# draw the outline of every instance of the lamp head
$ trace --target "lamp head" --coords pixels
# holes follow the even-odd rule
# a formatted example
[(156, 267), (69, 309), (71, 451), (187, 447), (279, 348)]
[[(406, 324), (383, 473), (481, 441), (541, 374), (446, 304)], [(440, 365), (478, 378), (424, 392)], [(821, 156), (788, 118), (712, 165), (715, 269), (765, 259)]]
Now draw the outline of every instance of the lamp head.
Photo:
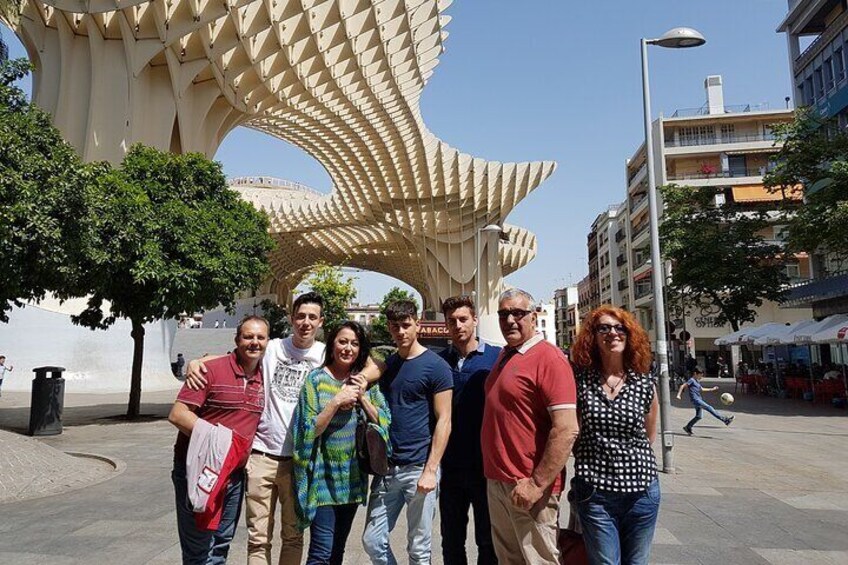
[(684, 27), (678, 27), (670, 30), (665, 33), (659, 38), (647, 41), (650, 44), (668, 48), (684, 48), (697, 47), (706, 43), (706, 40), (702, 34), (692, 28)]

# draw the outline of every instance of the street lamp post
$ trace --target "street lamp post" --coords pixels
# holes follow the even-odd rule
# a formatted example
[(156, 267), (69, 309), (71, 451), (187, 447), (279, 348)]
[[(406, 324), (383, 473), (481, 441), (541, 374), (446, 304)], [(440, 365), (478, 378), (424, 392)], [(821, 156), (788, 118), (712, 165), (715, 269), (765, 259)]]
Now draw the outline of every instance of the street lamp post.
[(663, 285), (663, 273), (659, 239), (659, 219), (653, 156), (653, 143), (650, 99), (647, 45), (654, 45), (669, 48), (684, 48), (702, 46), (706, 41), (700, 33), (690, 28), (680, 27), (670, 30), (657, 39), (641, 39), (642, 84), (649, 207), (649, 220), (652, 269), (653, 299), (655, 323), (657, 359), (660, 370), (659, 388), (660, 398), (660, 417), (663, 472), (674, 473), (673, 448), (673, 436), (670, 429), (670, 413), (671, 409), (668, 364), (668, 352)]

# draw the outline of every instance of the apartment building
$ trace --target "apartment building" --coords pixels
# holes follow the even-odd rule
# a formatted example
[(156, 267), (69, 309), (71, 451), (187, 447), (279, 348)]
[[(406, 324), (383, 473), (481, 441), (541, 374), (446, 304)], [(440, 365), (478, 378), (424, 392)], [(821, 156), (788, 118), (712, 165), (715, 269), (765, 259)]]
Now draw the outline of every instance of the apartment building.
[(789, 58), (790, 71), (793, 78), (793, 95), (796, 106), (815, 106), (822, 115), (828, 117), (837, 116), (842, 127), (848, 127), (848, 54), (848, 7), (845, 0), (789, 0), (787, 16), (777, 29), (786, 34)]
[[(792, 121), (792, 110), (750, 105), (729, 106), (724, 103), (722, 77), (715, 75), (705, 79), (706, 101), (701, 107), (677, 110), (669, 117), (660, 116), (653, 124), (654, 146), (652, 150), (657, 186), (673, 183), (716, 191), (716, 203), (743, 203), (752, 210), (776, 210), (784, 195), (770, 193), (763, 187), (763, 178), (770, 166), (769, 157), (778, 151), (772, 129), (775, 124)], [(642, 325), (654, 336), (653, 288), (648, 209), (646, 151), (643, 143), (625, 164), (627, 197), (618, 221), (624, 226), (625, 241), (618, 243), (626, 256), (620, 260), (618, 279), (623, 287), (618, 303), (635, 312)], [(684, 330), (692, 337), (687, 346), (702, 356), (716, 349), (712, 340), (729, 332), (729, 326), (718, 326), (714, 312), (688, 312), (685, 319), (670, 319), (676, 328), (668, 336), (673, 340), (680, 338)], [(765, 304), (760, 310), (760, 321), (794, 321), (806, 315), (779, 309), (775, 304)], [(810, 277), (808, 257), (804, 254), (793, 257), (786, 268), (790, 279), (799, 281)], [(767, 240), (782, 241), (784, 227), (776, 222), (761, 234)], [(785, 196), (797, 200), (799, 196), (793, 193)], [(670, 266), (664, 265), (665, 272), (670, 276)], [(679, 339), (678, 347), (684, 347), (684, 340)]]
[[(593, 281), (590, 275), (588, 275), (579, 281), (577, 286), (578, 292), (578, 319), (582, 322), (594, 307), (593, 304), (597, 301), (599, 305), (599, 291), (597, 285), (597, 279)], [(591, 271), (591, 262), (590, 269)]]
[(556, 333), (556, 345), (561, 348), (566, 348), (573, 344), (579, 331), (581, 318), (579, 310), (579, 292), (577, 286), (572, 286), (555, 290), (554, 294)]

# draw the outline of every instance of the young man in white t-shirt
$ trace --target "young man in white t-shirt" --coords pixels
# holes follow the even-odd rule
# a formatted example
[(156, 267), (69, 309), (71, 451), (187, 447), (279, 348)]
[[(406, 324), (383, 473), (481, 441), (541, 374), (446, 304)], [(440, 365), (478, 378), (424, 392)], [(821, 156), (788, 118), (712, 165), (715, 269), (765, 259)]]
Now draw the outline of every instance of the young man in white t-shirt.
[[(278, 565), (300, 565), (303, 551), (302, 533), (297, 526), (296, 509), (297, 498), (294, 489), (292, 454), (293, 448), (290, 425), (304, 379), (310, 371), (324, 363), (325, 344), (316, 340), (316, 335), (323, 323), (323, 299), (318, 293), (308, 292), (298, 297), (293, 304), (291, 318), (293, 334), (289, 337), (269, 340), (262, 365), (265, 385), (265, 408), (258, 426), (247, 467), (246, 518), (248, 529), (248, 565), (271, 564), (271, 550), (275, 524), (276, 506), (280, 507), (280, 532), (282, 543)], [(214, 357), (206, 357), (189, 363), (186, 381), (191, 388), (205, 387), (203, 362)], [(370, 383), (378, 379), (380, 371), (372, 360), (363, 372)]]
[[(251, 454), (247, 465), (246, 518), (248, 529), (248, 565), (270, 564), (276, 509), (280, 507), (280, 531), (282, 542), (279, 560), (280, 565), (300, 565), (303, 547), (302, 532), (297, 528), (292, 461), (293, 446), (289, 428), (303, 381), (309, 372), (323, 363), (325, 346), (314, 338), (323, 323), (323, 300), (319, 294), (310, 292), (297, 297), (293, 305), (291, 319), (293, 334), (289, 337), (270, 340), (263, 359), (263, 371), (265, 387), (265, 407), (253, 442)], [(202, 375), (205, 371), (202, 361), (211, 359), (207, 358), (189, 363), (187, 381), (191, 387), (201, 387), (205, 385)]]
[(6, 357), (0, 354), (0, 388), (1, 390), (6, 371), (7, 372), (11, 372), (14, 367), (5, 365)]

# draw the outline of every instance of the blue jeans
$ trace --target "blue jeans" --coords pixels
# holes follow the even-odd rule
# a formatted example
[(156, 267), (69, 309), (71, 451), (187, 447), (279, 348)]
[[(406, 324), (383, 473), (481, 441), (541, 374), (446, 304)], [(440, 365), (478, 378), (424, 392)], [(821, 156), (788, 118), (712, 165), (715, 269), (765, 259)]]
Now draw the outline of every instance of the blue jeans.
[(497, 563), (492, 537), (487, 494), (487, 482), (484, 476), (469, 469), (468, 473), (453, 471), (450, 476), (444, 472), (439, 487), (440, 492), (439, 503), (441, 525), (443, 560), (445, 565), (467, 565), (468, 561), (466, 554), (466, 540), (469, 515), (469, 508), (473, 509), (475, 540), (478, 550), (477, 565), (493, 565)]
[(686, 428), (691, 429), (698, 421), (702, 419), (702, 410), (705, 410), (721, 421), (726, 423), (727, 419), (717, 411), (710, 405), (701, 399), (691, 401), (695, 407), (695, 415), (686, 426)]
[(346, 542), (349, 535), (358, 505), (354, 503), (339, 505), (319, 506), (314, 517), (310, 527), (310, 541), (307, 558), (306, 565), (342, 565)]
[(407, 506), (406, 516), (408, 525), (407, 542), (407, 551), (410, 564), (430, 564), (432, 527), (436, 507), (438, 488), (425, 495), (417, 491), (417, 483), (424, 468), (423, 464), (390, 467), (389, 474), (383, 477), (375, 476), (372, 482), (369, 500), (367, 521), (362, 540), (365, 550), (374, 565), (397, 565), (389, 544), (389, 534), (394, 528), (403, 506)]
[(639, 493), (621, 493), (599, 490), (585, 480), (576, 477), (573, 482), (574, 506), (583, 530), (583, 537), (589, 561), (593, 565), (648, 565), (651, 547), (661, 499), (659, 481), (655, 478), (647, 490)]
[(185, 463), (181, 461), (175, 461), (172, 473), (172, 481), (174, 485), (178, 531), (182, 553), (183, 565), (220, 565), (226, 563), (229, 547), (234, 535), (242, 505), (244, 490), (244, 469), (235, 470), (230, 477), (225, 496), (220, 523), (217, 531), (203, 531), (196, 528), (194, 515), (188, 497)]

